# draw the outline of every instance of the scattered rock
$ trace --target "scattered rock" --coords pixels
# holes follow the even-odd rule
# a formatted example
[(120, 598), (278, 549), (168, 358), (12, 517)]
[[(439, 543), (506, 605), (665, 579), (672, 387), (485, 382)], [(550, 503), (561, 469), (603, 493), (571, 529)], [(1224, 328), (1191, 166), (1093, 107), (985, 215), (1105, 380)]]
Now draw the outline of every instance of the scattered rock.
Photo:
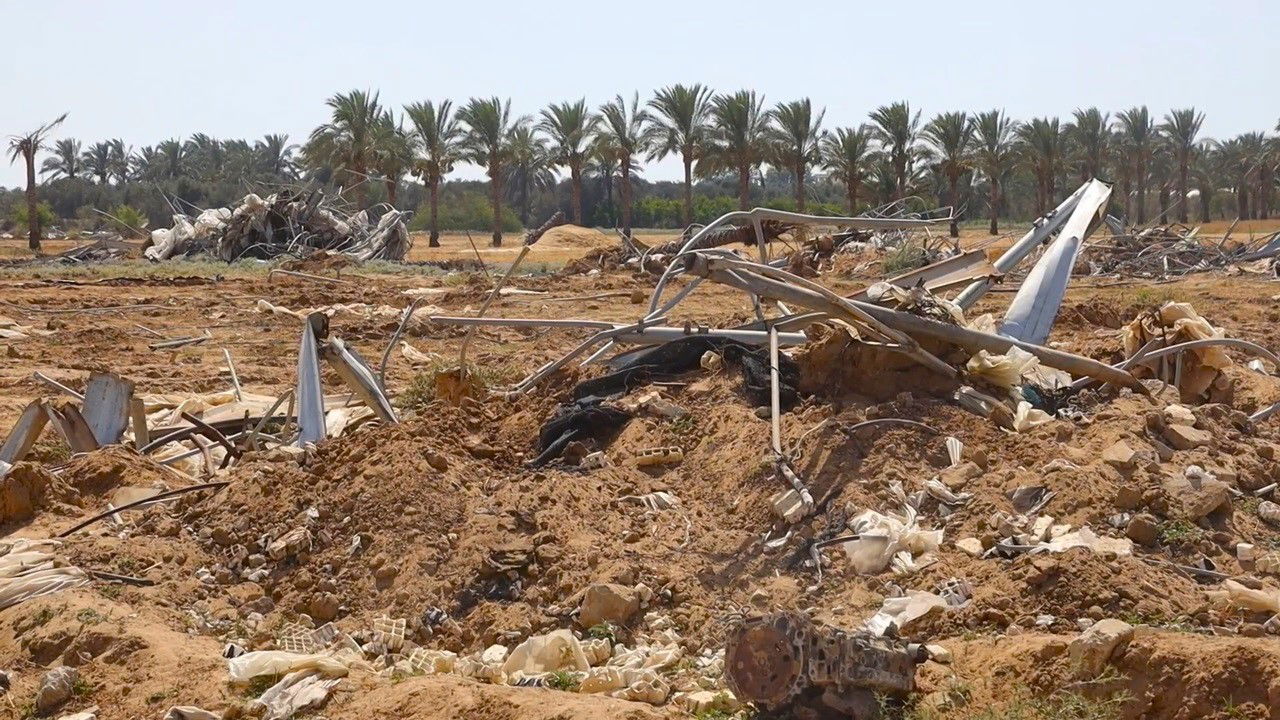
[(1227, 485), (1205, 473), (1195, 466), (1189, 466), (1185, 474), (1167, 477), (1164, 482), (1166, 492), (1178, 501), (1189, 518), (1193, 520), (1197, 520), (1225, 506), (1229, 508), (1231, 495)]
[(962, 551), (974, 557), (978, 557), (982, 555), (984, 551), (983, 544), (979, 539), (972, 537), (967, 537), (956, 541), (956, 547)]
[(981, 476), (983, 471), (978, 464), (972, 461), (967, 461), (958, 465), (948, 467), (939, 473), (938, 479), (951, 490), (961, 489), (971, 480)]
[(596, 584), (588, 588), (582, 600), (580, 608), (579, 621), (583, 627), (591, 627), (604, 622), (622, 625), (639, 611), (639, 599), (633, 589), (618, 584)]
[(39, 713), (46, 714), (63, 704), (72, 697), (79, 674), (75, 668), (62, 666), (51, 670), (44, 675), (36, 698), (36, 708)]
[(716, 712), (733, 713), (741, 706), (735, 696), (728, 690), (713, 691), (709, 690), (701, 690), (693, 692), (677, 694), (674, 699), (689, 712), (694, 714)]
[(1211, 444), (1212, 436), (1207, 432), (1188, 425), (1176, 424), (1170, 424), (1164, 429), (1163, 436), (1170, 446), (1176, 450), (1187, 450)]
[(1149, 547), (1156, 545), (1159, 532), (1157, 519), (1152, 515), (1145, 513), (1139, 513), (1132, 518), (1126, 528), (1126, 535), (1135, 542), (1141, 545)]
[(1124, 440), (1115, 443), (1103, 451), (1101, 458), (1104, 462), (1121, 471), (1132, 471), (1136, 466), (1137, 452), (1128, 445)]
[(1098, 621), (1073, 640), (1068, 647), (1068, 655), (1079, 676), (1083, 678), (1096, 677), (1115, 653), (1124, 651), (1133, 636), (1133, 628), (1129, 624), (1115, 618), (1106, 618)]
[(933, 644), (929, 644), (924, 647), (928, 653), (931, 660), (943, 664), (949, 664), (952, 660), (952, 655), (951, 651), (941, 645)]
[(314, 620), (322, 623), (332, 621), (337, 617), (340, 607), (340, 603), (338, 597), (334, 594), (330, 592), (322, 592), (313, 597), (308, 606), (308, 613)]

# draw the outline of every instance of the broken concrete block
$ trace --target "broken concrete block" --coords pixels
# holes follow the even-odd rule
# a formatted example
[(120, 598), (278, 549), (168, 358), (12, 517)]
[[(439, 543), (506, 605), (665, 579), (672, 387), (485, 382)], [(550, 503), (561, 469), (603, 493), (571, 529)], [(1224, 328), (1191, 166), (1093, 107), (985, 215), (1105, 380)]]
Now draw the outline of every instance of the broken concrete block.
[(494, 644), (484, 650), (479, 660), (486, 665), (499, 665), (504, 663), (509, 651), (508, 647), (498, 644)]
[(1133, 628), (1129, 624), (1117, 619), (1109, 618), (1098, 621), (1070, 643), (1068, 647), (1068, 655), (1079, 676), (1083, 678), (1096, 677), (1115, 653), (1124, 651), (1133, 636)]
[(1129, 522), (1126, 528), (1126, 535), (1135, 542), (1141, 545), (1149, 547), (1154, 546), (1157, 542), (1159, 533), (1157, 519), (1152, 515), (1145, 513), (1141, 513), (1134, 516)]
[(952, 655), (951, 651), (941, 645), (933, 644), (929, 644), (924, 647), (928, 653), (931, 660), (941, 664), (949, 664), (952, 660)]
[(1048, 540), (1049, 531), (1054, 522), (1054, 518), (1046, 515), (1041, 515), (1036, 518), (1031, 527), (1029, 533), (1035, 541), (1040, 542)]
[(701, 690), (687, 693), (679, 693), (673, 698), (692, 714), (721, 712), (719, 713), (734, 713), (741, 705), (729, 690), (714, 691), (708, 690)]
[(1101, 458), (1104, 462), (1121, 471), (1132, 471), (1136, 466), (1137, 451), (1130, 447), (1125, 441), (1121, 440), (1111, 445), (1102, 452)]
[(1230, 491), (1225, 484), (1215, 479), (1206, 479), (1205, 476), (1191, 474), (1187, 475), (1167, 477), (1164, 482), (1164, 489), (1180, 503), (1187, 516), (1193, 520), (1197, 520), (1223, 507), (1230, 507)]
[(974, 461), (968, 461), (947, 468), (940, 472), (938, 478), (948, 489), (955, 490), (963, 488), (971, 480), (981, 476), (983, 471)]
[(635, 591), (631, 588), (615, 584), (596, 584), (588, 588), (581, 602), (579, 620), (583, 627), (591, 627), (604, 622), (622, 625), (639, 611), (639, 600)]
[(1191, 410), (1185, 406), (1176, 404), (1166, 406), (1163, 413), (1166, 424), (1171, 425), (1176, 425), (1191, 426), (1195, 424), (1195, 417)]
[(786, 522), (791, 523), (797, 522), (806, 515), (808, 509), (801, 493), (793, 488), (778, 494), (772, 499), (772, 507), (775, 514)]
[(974, 557), (980, 557), (984, 551), (982, 542), (978, 539), (973, 537), (967, 537), (956, 541), (956, 547), (962, 551)]
[(1241, 542), (1236, 545), (1237, 560), (1242, 563), (1252, 563), (1255, 558), (1255, 545)]
[(1208, 432), (1197, 429), (1189, 425), (1171, 424), (1164, 429), (1163, 436), (1170, 446), (1176, 450), (1187, 450), (1211, 444), (1212, 437)]

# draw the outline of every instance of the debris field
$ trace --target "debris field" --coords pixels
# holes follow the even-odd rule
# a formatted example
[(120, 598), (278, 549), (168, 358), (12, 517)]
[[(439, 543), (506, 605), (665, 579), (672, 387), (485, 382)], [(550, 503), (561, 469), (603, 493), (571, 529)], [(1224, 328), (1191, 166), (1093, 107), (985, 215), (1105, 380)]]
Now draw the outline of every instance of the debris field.
[(111, 261), (112, 273), (64, 277), (43, 264), (5, 270), (0, 315), (0, 684), (15, 718), (368, 718), (966, 717), (1265, 718), (1280, 712), (1280, 419), (1270, 416), (1280, 401), (1280, 308), (1273, 271), (1236, 267), (1270, 259), (1188, 230), (1156, 245), (1205, 241), (1213, 261), (1187, 272), (1189, 249), (1158, 251), (1178, 263), (1135, 261), (1141, 230), (1099, 239), (1109, 186), (1093, 180), (1006, 251), (938, 248), (924, 269), (884, 272), (883, 257), (942, 219), (886, 217), (820, 221), (759, 210), (726, 219), (741, 231), (712, 242), (716, 229), (652, 246), (629, 239), (549, 274), (523, 271), (521, 259), (559, 219), (529, 234), (521, 254), (477, 272), (372, 271), (334, 251), (227, 277), (129, 272), (147, 260)]

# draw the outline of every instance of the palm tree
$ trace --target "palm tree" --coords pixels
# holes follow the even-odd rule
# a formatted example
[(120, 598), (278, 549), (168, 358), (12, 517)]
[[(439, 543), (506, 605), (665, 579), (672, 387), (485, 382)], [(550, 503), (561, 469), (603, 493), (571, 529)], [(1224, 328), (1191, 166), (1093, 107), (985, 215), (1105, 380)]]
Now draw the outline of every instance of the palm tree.
[(582, 195), (582, 170), (591, 149), (591, 144), (599, 118), (588, 111), (584, 98), (576, 102), (553, 103), (540, 112), (541, 119), (536, 128), (550, 136), (552, 157), (555, 164), (568, 168), (571, 182), (571, 204), (573, 222), (579, 225), (583, 224)]
[(413, 127), (412, 141), (416, 157), (413, 166), (413, 173), (418, 176), (427, 188), (430, 208), (429, 226), (430, 230), (429, 247), (439, 247), (438, 206), (438, 195), (440, 186), (445, 176), (452, 172), (461, 152), (462, 131), (452, 113), (452, 103), (448, 100), (441, 100), (437, 106), (430, 101), (414, 103), (405, 107), (405, 113)]
[(1211, 218), (1211, 203), (1216, 192), (1221, 171), (1217, 149), (1217, 143), (1209, 138), (1199, 142), (1192, 156), (1191, 177), (1199, 194), (1200, 222), (1205, 223), (1209, 222)]
[(182, 147), (182, 153), (186, 160), (187, 172), (193, 176), (202, 180), (212, 182), (223, 176), (226, 170), (226, 155), (224, 146), (222, 142), (204, 133), (195, 133)]
[(110, 165), (112, 174), (116, 179), (118, 183), (125, 183), (130, 179), (131, 171), (132, 148), (127, 148), (121, 139), (117, 138), (110, 141)]
[(1031, 170), (1037, 181), (1036, 202), (1036, 215), (1043, 215), (1052, 204), (1055, 198), (1056, 177), (1061, 162), (1062, 148), (1062, 134), (1059, 119), (1055, 118), (1034, 118), (1030, 122), (1019, 127), (1016, 134), (1020, 142), (1023, 161)]
[(1267, 156), (1269, 144), (1264, 133), (1255, 131), (1242, 134), (1239, 138), (1243, 157), (1248, 164), (1248, 169), (1242, 177), (1243, 181), (1249, 184), (1249, 192), (1252, 196), (1252, 202), (1248, 216), (1252, 220), (1263, 216), (1264, 197), (1267, 193), (1265, 186), (1270, 183), (1271, 179), (1267, 171), (1269, 163)]
[(358, 90), (333, 95), (325, 102), (331, 112), (330, 121), (319, 126), (311, 134), (303, 153), (313, 165), (326, 165), (345, 174), (354, 187), (357, 207), (363, 210), (367, 205), (367, 193), (365, 184), (370, 166), (374, 162), (375, 144), (379, 121), (383, 114), (378, 93)]
[(1188, 219), (1187, 196), (1189, 188), (1188, 176), (1193, 155), (1197, 147), (1196, 139), (1204, 119), (1204, 114), (1197, 111), (1192, 107), (1172, 111), (1165, 116), (1164, 121), (1159, 128), (1173, 152), (1177, 162), (1178, 184), (1178, 193), (1181, 201), (1178, 213), (1179, 222), (1186, 223)]
[(959, 179), (972, 168), (972, 147), (974, 136), (974, 125), (972, 119), (964, 112), (947, 112), (937, 116), (926, 125), (922, 133), (925, 139), (932, 147), (939, 172), (946, 178), (948, 185), (948, 203), (952, 208), (952, 218), (950, 224), (950, 236), (954, 238), (959, 237), (956, 209), (959, 205), (958, 188)]
[(1017, 156), (1014, 141), (1018, 128), (1016, 123), (1008, 118), (1002, 110), (994, 109), (977, 115), (975, 126), (975, 132), (977, 143), (975, 165), (988, 177), (989, 187), (989, 209), (990, 215), (989, 234), (998, 235), (998, 219), (1003, 180), (1015, 165)]
[(55, 144), (52, 157), (46, 158), (41, 167), (41, 174), (50, 174), (54, 180), (60, 177), (77, 178), (83, 173), (83, 167), (81, 163), (81, 143), (77, 139), (59, 139)]
[(916, 145), (919, 134), (920, 111), (912, 114), (908, 101), (901, 101), (885, 106), (881, 106), (870, 114), (878, 138), (886, 150), (888, 159), (891, 165), (895, 182), (895, 199), (906, 198), (908, 182), (917, 153)]
[(600, 111), (601, 122), (597, 137), (599, 154), (615, 161), (619, 170), (623, 233), (630, 237), (632, 229), (632, 174), (636, 166), (636, 156), (648, 150), (651, 137), (645, 130), (650, 120), (649, 114), (639, 106), (638, 92), (633, 94), (629, 108), (622, 95), (616, 96), (614, 100), (601, 106)]
[(1110, 115), (1094, 107), (1086, 109), (1078, 109), (1073, 112), (1073, 121), (1065, 125), (1064, 132), (1069, 147), (1068, 151), (1077, 167), (1079, 180), (1083, 184), (1092, 178), (1100, 176), (1106, 164), (1110, 148)]
[(1237, 204), (1237, 218), (1242, 219), (1249, 219), (1249, 196), (1253, 172), (1256, 166), (1254, 158), (1250, 155), (1244, 135), (1218, 143), (1217, 151), (1218, 161), (1233, 190)]
[(268, 176), (280, 179), (292, 179), (297, 177), (297, 166), (293, 156), (298, 146), (288, 143), (289, 136), (285, 134), (266, 134), (262, 140), (256, 142), (254, 146), (254, 152), (259, 169)]
[(80, 161), (87, 177), (94, 178), (99, 185), (107, 185), (112, 173), (112, 145), (107, 142), (96, 142), (83, 152)]
[(874, 131), (866, 124), (856, 128), (840, 128), (822, 138), (821, 146), (822, 164), (832, 178), (845, 186), (847, 201), (850, 215), (856, 214), (859, 189), (864, 179), (870, 171), (875, 159), (873, 144)]
[(809, 166), (821, 163), (821, 142), (825, 133), (820, 128), (825, 115), (825, 108), (814, 116), (810, 98), (803, 99), (786, 103), (779, 103), (773, 111), (774, 124), (770, 129), (772, 155), (777, 165), (790, 171), (794, 177), (796, 208), (797, 212), (804, 212), (806, 197), (805, 181)]
[(554, 189), (557, 180), (551, 169), (552, 163), (546, 140), (536, 133), (529, 122), (522, 121), (511, 129), (509, 140), (510, 158), (505, 171), (504, 184), (508, 190), (508, 199), (516, 204), (522, 224), (527, 228), (530, 224), (530, 206), (533, 192)]
[(1275, 173), (1280, 162), (1280, 138), (1264, 138), (1260, 155), (1258, 175), (1258, 217), (1264, 219), (1269, 217), (1275, 183)]
[(169, 179), (174, 179), (187, 176), (189, 169), (189, 161), (188, 146), (184, 146), (182, 142), (176, 139), (171, 139), (160, 142), (156, 147), (156, 155), (157, 169), (160, 176)]
[(1145, 206), (1148, 169), (1154, 149), (1155, 126), (1145, 105), (1121, 112), (1118, 116), (1121, 135), (1123, 139), (1122, 149), (1136, 185), (1136, 222), (1140, 225), (1146, 223), (1146, 210)]
[(397, 123), (390, 110), (385, 110), (375, 125), (373, 147), (372, 164), (377, 174), (381, 176), (387, 195), (387, 203), (394, 207), (397, 201), (399, 184), (404, 175), (412, 167), (413, 155), (410, 137), (401, 124)]
[(709, 121), (713, 91), (699, 84), (688, 86), (678, 84), (660, 89), (647, 105), (654, 110), (651, 120), (650, 130), (653, 140), (650, 159), (661, 159), (672, 153), (680, 153), (684, 171), (683, 224), (687, 227), (693, 222), (692, 203), (692, 178), (694, 162), (700, 160), (709, 140)]
[[(492, 209), (492, 244), (500, 247), (502, 239), (501, 202), (504, 170), (511, 157), (511, 133), (513, 125), (510, 114), (510, 99), (505, 102), (496, 97), (486, 99), (471, 98), (465, 106), (458, 111), (458, 119), (467, 126), (463, 147), (465, 159), (485, 168), (489, 178)], [(524, 118), (519, 118), (514, 124), (518, 126), (523, 124)]]
[(712, 101), (711, 120), (711, 141), (698, 165), (700, 174), (707, 176), (726, 171), (736, 171), (738, 180), (739, 209), (746, 210), (750, 205), (750, 174), (765, 160), (768, 149), (767, 133), (773, 112), (763, 109), (764, 97), (758, 97), (754, 91), (743, 90), (732, 94), (716, 96)]
[(29, 249), (36, 252), (40, 251), (41, 230), (38, 209), (38, 203), (36, 183), (35, 155), (46, 147), (47, 134), (66, 119), (67, 114), (65, 113), (56, 119), (22, 135), (10, 136), (9, 151), (11, 163), (16, 162), (20, 156), (24, 161), (26, 172), (26, 193)]

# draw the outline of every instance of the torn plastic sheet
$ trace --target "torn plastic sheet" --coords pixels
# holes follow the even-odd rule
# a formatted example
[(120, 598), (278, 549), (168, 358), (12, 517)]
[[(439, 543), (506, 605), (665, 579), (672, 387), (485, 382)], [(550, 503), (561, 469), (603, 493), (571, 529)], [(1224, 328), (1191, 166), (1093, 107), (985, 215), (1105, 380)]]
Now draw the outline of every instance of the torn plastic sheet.
[(59, 561), (52, 552), (53, 548), (61, 547), (61, 543), (53, 540), (42, 540), (36, 541), (21, 539), (0, 546), (4, 551), (0, 558), (0, 610), (22, 603), (34, 598), (89, 584), (90, 580), (81, 569), (70, 566), (57, 566)]
[(339, 677), (347, 675), (350, 663), (337, 656), (328, 654), (301, 654), (282, 651), (253, 651), (228, 660), (228, 670), (232, 684), (242, 684), (262, 675), (283, 675), (301, 670), (317, 670), (327, 675)]
[(904, 596), (885, 598), (879, 611), (865, 621), (864, 628), (875, 635), (884, 635), (891, 624), (900, 629), (912, 621), (922, 617), (937, 609), (945, 610), (948, 606), (946, 600), (934, 593), (922, 591), (909, 591)]
[(858, 574), (876, 574), (893, 565), (896, 573), (906, 574), (928, 563), (932, 555), (940, 546), (943, 536), (943, 530), (921, 530), (916, 523), (916, 511), (908, 506), (904, 508), (905, 517), (885, 515), (872, 510), (865, 511), (849, 521), (849, 529), (860, 537), (842, 545)]
[(330, 691), (340, 682), (340, 678), (326, 678), (323, 672), (317, 669), (311, 669), (288, 673), (277, 683), (265, 691), (256, 701), (265, 707), (264, 720), (285, 720), (299, 712), (320, 707), (327, 701)]

